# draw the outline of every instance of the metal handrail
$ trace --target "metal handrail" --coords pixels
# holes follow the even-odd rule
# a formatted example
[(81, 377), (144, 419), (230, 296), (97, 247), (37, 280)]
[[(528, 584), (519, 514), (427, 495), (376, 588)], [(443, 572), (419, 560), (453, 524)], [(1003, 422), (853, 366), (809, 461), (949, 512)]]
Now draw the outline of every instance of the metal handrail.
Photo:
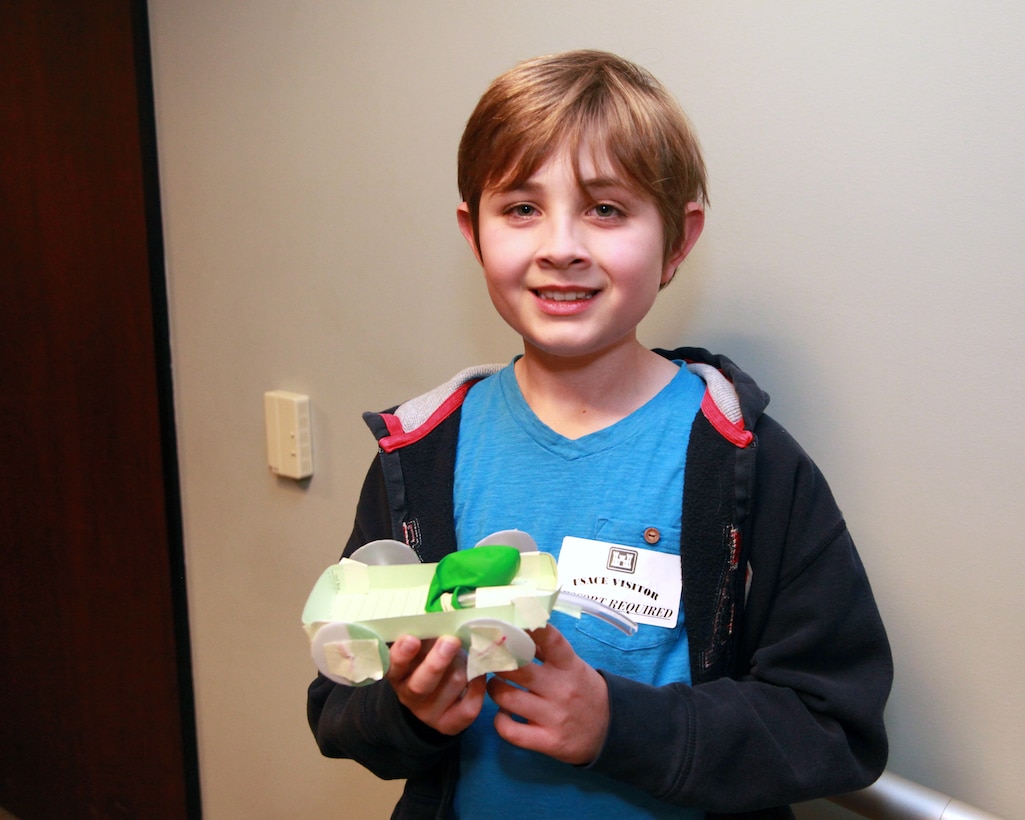
[(1005, 820), (998, 816), (962, 802), (924, 786), (887, 771), (873, 785), (863, 790), (830, 798), (832, 802), (871, 820)]

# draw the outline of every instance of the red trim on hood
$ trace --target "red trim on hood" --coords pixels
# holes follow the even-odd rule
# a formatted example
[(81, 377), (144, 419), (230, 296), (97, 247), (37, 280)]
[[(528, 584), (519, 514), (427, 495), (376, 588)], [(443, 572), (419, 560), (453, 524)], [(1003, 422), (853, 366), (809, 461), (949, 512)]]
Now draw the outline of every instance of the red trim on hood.
[(743, 448), (749, 445), (754, 437), (752, 433), (744, 428), (744, 423), (742, 419), (736, 423), (727, 418), (713, 400), (710, 392), (706, 390), (701, 406), (702, 413), (719, 433), (731, 443), (739, 447)]
[(389, 435), (385, 440), (389, 439), (393, 436), (398, 436), (403, 434), (402, 424), (399, 418), (392, 414), (381, 414), (381, 417), (385, 423)]
[(468, 391), (480, 379), (476, 379), (464, 383), (445, 399), (424, 423), (412, 431), (405, 431), (399, 418), (393, 414), (380, 414), (390, 434), (378, 440), (378, 444), (384, 452), (390, 453), (421, 440), (457, 409), (461, 406)]

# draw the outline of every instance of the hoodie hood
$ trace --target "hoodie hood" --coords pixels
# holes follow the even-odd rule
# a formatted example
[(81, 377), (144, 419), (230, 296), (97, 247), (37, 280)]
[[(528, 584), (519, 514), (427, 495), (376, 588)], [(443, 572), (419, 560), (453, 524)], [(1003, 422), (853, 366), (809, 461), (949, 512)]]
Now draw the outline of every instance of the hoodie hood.
[(720, 354), (714, 354), (703, 348), (683, 347), (672, 350), (655, 349), (655, 352), (669, 359), (686, 362), (689, 368), (706, 382), (707, 392), (702, 407), (702, 412), (722, 435), (739, 447), (747, 447), (753, 437), (751, 432), (765, 411), (770, 399), (769, 394), (760, 388), (753, 379), (729, 358)]
[[(674, 350), (656, 349), (656, 353), (673, 360), (684, 361), (690, 370), (702, 378), (707, 387), (701, 410), (712, 425), (722, 436), (738, 447), (747, 447), (753, 439), (752, 430), (768, 404), (769, 397), (748, 375), (726, 356), (714, 354), (702, 348), (682, 347)], [(383, 452), (393, 452), (421, 440), (460, 407), (467, 392), (478, 381), (502, 369), (506, 365), (492, 364), (472, 367), (461, 371), (443, 384), (419, 396), (381, 413), (364, 413), (364, 419), (373, 432)]]

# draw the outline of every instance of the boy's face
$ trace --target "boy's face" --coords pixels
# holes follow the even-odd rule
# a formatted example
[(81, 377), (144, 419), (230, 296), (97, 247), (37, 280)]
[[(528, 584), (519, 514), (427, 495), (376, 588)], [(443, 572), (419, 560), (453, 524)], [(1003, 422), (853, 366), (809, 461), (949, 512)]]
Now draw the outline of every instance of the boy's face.
[(584, 150), (580, 155), (581, 187), (567, 151), (555, 153), (522, 187), (509, 191), (486, 190), (481, 197), (479, 212), (479, 251), (474, 240), (469, 210), (465, 203), (459, 207), (459, 225), (482, 265), (491, 298), (501, 317), (524, 339), (528, 354), (531, 348), (561, 357), (591, 357), (621, 345), (636, 342), (636, 327), (651, 307), (661, 287), (668, 283), (700, 232), (704, 214), (696, 203), (688, 208), (681, 245), (664, 258), (662, 219), (654, 202), (642, 196), (622, 178), (609, 170), (612, 166)]

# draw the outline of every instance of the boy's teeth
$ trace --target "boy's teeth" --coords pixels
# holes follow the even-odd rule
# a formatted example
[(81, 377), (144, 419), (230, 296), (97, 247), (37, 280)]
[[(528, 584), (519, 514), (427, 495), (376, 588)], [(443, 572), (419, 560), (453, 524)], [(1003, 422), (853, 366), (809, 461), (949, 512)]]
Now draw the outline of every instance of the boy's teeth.
[(558, 301), (571, 301), (588, 299), (593, 296), (593, 292), (589, 291), (558, 291), (540, 290), (539, 293), (540, 298)]

